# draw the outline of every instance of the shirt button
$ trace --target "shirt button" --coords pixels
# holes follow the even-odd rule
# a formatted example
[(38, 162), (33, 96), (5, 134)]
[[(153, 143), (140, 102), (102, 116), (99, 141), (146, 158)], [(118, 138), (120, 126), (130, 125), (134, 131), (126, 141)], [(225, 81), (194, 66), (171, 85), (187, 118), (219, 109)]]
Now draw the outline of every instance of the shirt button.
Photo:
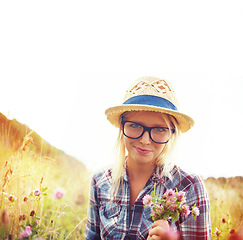
[(132, 205), (131, 210), (134, 210), (136, 208), (133, 206)]

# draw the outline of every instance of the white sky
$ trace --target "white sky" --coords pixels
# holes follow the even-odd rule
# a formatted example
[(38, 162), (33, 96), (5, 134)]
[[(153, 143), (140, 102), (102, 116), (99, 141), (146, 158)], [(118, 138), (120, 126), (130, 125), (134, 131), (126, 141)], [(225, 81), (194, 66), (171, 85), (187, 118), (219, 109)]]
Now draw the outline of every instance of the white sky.
[(103, 1), (50, 1), (5, 1), (0, 3), (0, 112), (27, 125), (52, 144), (84, 162), (90, 169), (94, 170), (110, 162), (117, 130), (110, 125), (104, 114), (106, 108), (121, 103), (126, 89), (136, 78), (146, 75), (163, 77), (172, 83), (180, 102), (180, 109), (194, 118), (196, 122), (195, 128), (182, 136), (177, 155), (178, 162), (184, 167), (204, 176), (228, 176), (243, 175), (243, 164), (241, 150), (243, 129), (241, 125), (243, 118), (243, 71), (243, 50), (242, 41), (243, 5), (238, 1)]

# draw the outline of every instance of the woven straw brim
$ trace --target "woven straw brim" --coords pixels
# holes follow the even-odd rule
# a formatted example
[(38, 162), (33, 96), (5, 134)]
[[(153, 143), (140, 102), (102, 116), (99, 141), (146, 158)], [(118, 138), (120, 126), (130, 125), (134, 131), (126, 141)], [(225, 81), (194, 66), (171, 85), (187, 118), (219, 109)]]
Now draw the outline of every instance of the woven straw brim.
[(134, 105), (125, 105), (117, 106), (109, 108), (105, 111), (107, 118), (110, 122), (110, 123), (116, 127), (120, 127), (121, 120), (120, 117), (124, 112), (131, 111), (150, 111), (164, 113), (171, 115), (175, 117), (179, 125), (179, 127), (182, 133), (186, 132), (193, 127), (194, 123), (194, 121), (192, 118), (185, 114), (181, 113), (177, 111), (167, 109), (153, 106), (141, 105), (136, 105), (132, 104)]

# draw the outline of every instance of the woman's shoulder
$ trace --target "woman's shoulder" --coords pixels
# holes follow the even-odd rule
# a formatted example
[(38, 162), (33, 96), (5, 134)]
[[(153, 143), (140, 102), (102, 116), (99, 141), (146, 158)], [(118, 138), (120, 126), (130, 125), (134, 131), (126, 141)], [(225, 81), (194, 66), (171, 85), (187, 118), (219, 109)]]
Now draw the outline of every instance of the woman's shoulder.
[(204, 184), (202, 178), (197, 174), (188, 170), (182, 169), (182, 168), (178, 166), (174, 166), (174, 167), (171, 171), (171, 180), (175, 186), (176, 187), (180, 186), (185, 189), (192, 187), (197, 187), (204, 188)]
[(92, 178), (92, 182), (93, 181), (95, 185), (100, 186), (104, 184), (110, 183), (112, 179), (112, 167), (108, 166), (109, 167), (105, 167), (101, 169), (94, 171)]

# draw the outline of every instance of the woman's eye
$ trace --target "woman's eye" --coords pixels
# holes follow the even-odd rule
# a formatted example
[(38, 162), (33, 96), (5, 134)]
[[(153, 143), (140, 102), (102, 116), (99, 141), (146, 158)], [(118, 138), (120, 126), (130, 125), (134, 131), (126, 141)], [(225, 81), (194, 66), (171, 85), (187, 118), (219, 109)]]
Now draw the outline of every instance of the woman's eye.
[(153, 129), (155, 130), (155, 131), (159, 133), (163, 133), (167, 131), (169, 131), (165, 128), (161, 127), (157, 127)]
[(140, 128), (141, 126), (139, 124), (133, 123), (129, 125), (131, 126), (129, 127), (134, 128)]

